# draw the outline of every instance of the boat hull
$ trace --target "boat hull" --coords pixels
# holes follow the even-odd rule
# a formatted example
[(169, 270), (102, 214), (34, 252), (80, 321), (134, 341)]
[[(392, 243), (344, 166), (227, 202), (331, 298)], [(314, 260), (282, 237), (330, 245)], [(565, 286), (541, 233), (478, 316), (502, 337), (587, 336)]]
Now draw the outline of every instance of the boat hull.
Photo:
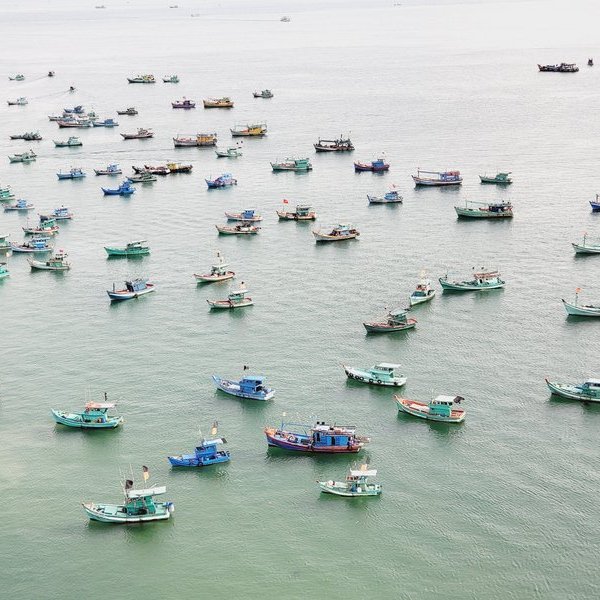
[(592, 306), (578, 305), (567, 303), (563, 298), (562, 302), (568, 315), (572, 316), (593, 317), (600, 317), (600, 306)]
[(291, 441), (298, 438), (292, 434), (287, 435), (289, 439), (284, 439), (275, 436), (265, 431), (268, 444), (271, 447), (292, 451), (305, 453), (326, 454), (358, 453), (362, 448), (362, 444), (356, 444), (341, 446), (328, 446), (316, 447)]
[(231, 279), (235, 276), (235, 272), (230, 271), (222, 275), (213, 275), (205, 274), (207, 275), (194, 274), (194, 276), (199, 283), (209, 283), (223, 281)]
[(439, 282), (444, 290), (455, 291), (483, 291), (503, 288), (505, 286), (505, 282), (503, 281), (496, 283), (483, 286), (471, 284), (466, 282), (449, 282), (440, 277)]
[(395, 377), (390, 380), (382, 380), (377, 378), (371, 373), (343, 365), (343, 367), (348, 378), (368, 384), (373, 385), (391, 387), (400, 387), (406, 384), (407, 378), (405, 377)]
[(233, 309), (246, 307), (254, 304), (252, 298), (247, 298), (242, 302), (238, 302), (234, 303), (228, 300), (206, 300), (211, 309)]
[(417, 322), (415, 319), (408, 319), (406, 323), (399, 325), (390, 325), (384, 322), (378, 323), (372, 322), (374, 323), (363, 323), (365, 328), (368, 333), (387, 333), (407, 330), (415, 327)]
[(84, 510), (90, 519), (105, 523), (130, 524), (164, 520), (169, 519), (172, 513), (173, 504), (171, 502), (161, 503), (155, 503), (156, 510), (156, 514), (151, 514), (132, 516), (127, 516), (120, 505), (97, 504), (91, 503), (82, 503)]
[(171, 465), (175, 467), (195, 467), (195, 468), (208, 466), (225, 463), (230, 461), (229, 453), (223, 452), (219, 452), (219, 455), (215, 458), (208, 459), (204, 461), (199, 460), (195, 455), (168, 456), (168, 459)]
[(108, 417), (106, 422), (87, 422), (82, 420), (78, 415), (66, 413), (53, 409), (50, 411), (56, 423), (70, 427), (84, 429), (114, 429), (123, 423), (123, 417)]
[(600, 246), (588, 246), (572, 243), (572, 246), (577, 254), (600, 254)]
[(114, 256), (129, 257), (149, 255), (150, 253), (150, 248), (138, 251), (129, 251), (123, 248), (119, 248), (105, 247), (105, 250), (109, 256)]
[(456, 186), (462, 184), (462, 179), (457, 181), (449, 181), (426, 179), (413, 176), (412, 177), (416, 186), (433, 187), (439, 187)]
[(313, 234), (317, 242), (336, 242), (350, 240), (358, 238), (360, 234), (358, 232), (356, 233), (341, 235), (337, 235), (337, 236), (319, 233), (313, 231)]
[(423, 419), (439, 422), (454, 423), (460, 423), (464, 421), (466, 413), (461, 409), (452, 409), (451, 416), (448, 417), (440, 415), (430, 414), (426, 409), (428, 405), (418, 402), (396, 397), (396, 401), (399, 412), (404, 412)]
[(577, 386), (563, 384), (556, 382), (551, 382), (546, 378), (546, 383), (552, 394), (565, 398), (587, 402), (600, 402), (600, 397), (595, 397), (589, 393), (585, 393)]
[(484, 210), (463, 208), (461, 207), (454, 207), (458, 217), (465, 218), (486, 218), (490, 219), (503, 218), (513, 218), (513, 212), (511, 211), (496, 212)]
[(41, 270), (58, 271), (65, 271), (70, 270), (70, 264), (66, 263), (60, 266), (56, 265), (49, 265), (45, 262), (36, 261), (32, 259), (28, 259), (31, 269)]
[(107, 290), (107, 293), (111, 301), (122, 301), (140, 297), (147, 294), (155, 291), (154, 284), (147, 284), (148, 287), (145, 289), (133, 292), (123, 290), (115, 291)]

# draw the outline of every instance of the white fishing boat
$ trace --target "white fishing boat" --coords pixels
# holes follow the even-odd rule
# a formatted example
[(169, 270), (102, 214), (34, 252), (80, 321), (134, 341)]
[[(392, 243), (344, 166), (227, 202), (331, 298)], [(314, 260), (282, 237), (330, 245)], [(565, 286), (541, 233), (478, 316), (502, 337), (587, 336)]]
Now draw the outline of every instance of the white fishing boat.
[(563, 299), (562, 302), (568, 315), (572, 316), (593, 317), (600, 317), (600, 305), (583, 304), (579, 303), (579, 293), (581, 292), (581, 288), (577, 288), (576, 291), (574, 303), (570, 303)]
[(327, 232), (321, 229), (315, 230), (312, 232), (317, 242), (330, 242), (348, 240), (357, 238), (360, 234), (357, 229), (348, 224), (339, 224), (332, 229), (331, 231)]
[(326, 481), (317, 481), (322, 492), (339, 496), (350, 497), (379, 496), (382, 491), (382, 484), (370, 482), (369, 478), (377, 476), (377, 469), (370, 469), (368, 464), (364, 463), (357, 467), (350, 468), (349, 472), (344, 481), (336, 481), (332, 480)]
[(235, 276), (235, 272), (227, 270), (228, 265), (224, 261), (220, 252), (217, 252), (217, 263), (212, 265), (210, 274), (194, 274), (194, 276), (199, 283), (204, 282), (208, 283), (211, 282), (216, 282), (231, 279)]
[(252, 298), (245, 296), (248, 292), (243, 281), (241, 283), (239, 289), (231, 292), (226, 300), (207, 300), (207, 302), (211, 308), (218, 309), (232, 309), (249, 306), (253, 304)]
[(422, 303), (430, 301), (435, 295), (435, 290), (431, 286), (431, 280), (422, 278), (417, 285), (415, 289), (410, 295), (409, 299), (411, 307)]
[(572, 247), (574, 248), (576, 254), (600, 254), (600, 242), (593, 243), (589, 243), (587, 237), (587, 233), (585, 233), (581, 244), (572, 243)]
[(215, 226), (220, 234), (227, 235), (253, 235), (258, 233), (261, 228), (250, 223), (244, 222), (231, 226), (227, 225), (217, 225)]

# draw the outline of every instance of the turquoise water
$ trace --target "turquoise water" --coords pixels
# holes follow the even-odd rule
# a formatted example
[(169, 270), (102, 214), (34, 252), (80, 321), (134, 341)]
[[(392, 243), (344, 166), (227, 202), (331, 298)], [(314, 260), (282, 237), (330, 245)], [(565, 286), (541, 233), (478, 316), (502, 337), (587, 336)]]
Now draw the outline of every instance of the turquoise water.
[[(597, 37), (598, 8), (592, 2), (420, 3), (249, 3), (186, 5), (172, 11), (161, 1), (146, 7), (108, 3), (105, 12), (67, 1), (49, 6), (34, 0), (0, 13), (8, 51), (1, 55), (0, 99), (27, 95), (28, 107), (2, 107), (0, 142), (3, 156), (34, 147), (40, 159), (29, 166), (0, 161), (0, 180), (43, 212), (65, 203), (76, 213), (55, 240), (74, 264), (69, 273), (30, 272), (24, 254), (7, 257), (11, 276), (0, 284), (0, 477), (4, 512), (0, 525), (0, 582), (8, 599), (124, 598), (322, 598), (349, 594), (357, 598), (455, 599), (592, 598), (598, 597), (597, 439), (600, 408), (550, 398), (543, 377), (578, 382), (595, 373), (599, 322), (566, 319), (560, 300), (581, 286), (586, 300), (599, 300), (597, 260), (575, 257), (569, 243), (599, 230), (587, 202), (596, 192), (598, 69), (584, 66), (589, 55), (600, 59)], [(342, 478), (353, 456), (295, 456), (267, 450), (262, 427), (280, 422), (283, 411), (291, 421), (327, 420), (354, 424), (373, 439), (365, 451), (385, 487), (381, 499), (347, 500), (319, 495), (316, 479)], [(412, 313), (419, 323), (414, 331), (388, 336), (366, 336), (361, 322), (382, 314), (385, 307), (404, 303), (423, 269), (434, 280), (449, 271), (460, 276), (481, 265), (501, 269), (507, 288), (485, 294), (441, 294)], [(79, 503), (120, 499), (119, 473), (149, 465), (152, 483), (165, 485), (177, 508), (172, 521), (141, 527), (113, 527), (87, 521)], [(408, 378), (405, 395), (420, 400), (438, 393), (461, 394), (468, 414), (463, 426), (451, 427), (397, 415), (391, 392), (346, 381), (341, 363), (367, 367), (379, 361), (399, 362)], [(88, 171), (118, 160), (124, 168), (174, 159), (194, 164), (194, 174), (165, 177), (127, 199), (102, 197), (107, 178), (57, 182), (56, 171), (79, 165)], [(90, 392), (98, 400), (105, 390), (127, 420), (120, 431), (83, 433), (53, 426), (50, 408), (77, 409)], [(55, 149), (51, 140), (69, 137), (46, 117), (78, 103), (106, 116), (134, 104), (140, 115), (120, 118), (118, 129), (77, 130), (84, 144), (81, 149)], [(173, 149), (171, 138), (177, 133), (218, 132), (221, 146), (229, 145), (229, 127), (250, 120), (267, 120), (268, 138), (245, 141), (242, 159), (216, 159), (211, 149)], [(230, 284), (197, 287), (191, 274), (207, 270), (218, 249), (249, 288), (256, 305), (241, 312), (209, 312), (206, 298), (224, 298)], [(166, 455), (188, 451), (216, 418), (233, 457), (230, 464), (200, 471), (171, 471)], [(323, 226), (349, 220), (362, 231), (358, 242), (316, 246), (309, 224), (276, 221), (282, 198), (313, 205)], [(214, 392), (210, 374), (236, 377), (244, 364), (265, 375), (278, 393), (271, 404), (244, 402)], [(515, 204), (512, 222), (459, 222), (452, 207), (467, 200), (507, 199)], [(214, 225), (224, 221), (223, 211), (253, 207), (265, 216), (259, 236), (218, 238)], [(414, 190), (410, 176), (418, 169), (461, 169), (465, 184), (458, 190)], [(157, 293), (112, 307), (104, 291), (128, 276), (151, 276)], [(170, 102), (183, 96), (194, 99), (228, 94), (237, 102), (232, 111), (172, 111)], [(147, 238), (153, 253), (139, 260), (107, 260), (102, 247)], [(314, 155), (312, 142), (350, 132), (357, 149), (352, 156)], [(268, 162), (290, 155), (310, 156), (315, 168), (310, 174), (272, 173)], [(383, 151), (392, 167), (387, 175), (353, 174), (352, 160), (369, 160)], [(179, 85), (128, 86), (125, 77), (142, 72), (180, 75)], [(395, 182), (405, 199), (401, 206), (367, 206), (366, 193), (384, 193)], [(512, 169), (515, 182), (508, 190), (478, 184), (478, 173)], [(230, 170), (240, 183), (234, 189), (207, 191), (203, 179)], [(27, 216), (0, 213), (0, 229), (18, 241)], [(536, 63), (578, 62), (578, 75), (538, 74)], [(9, 141), (8, 134), (39, 129), (45, 139), (37, 144)], [(118, 134), (152, 126), (154, 140), (123, 142)], [(273, 100), (253, 99), (250, 92), (270, 87)], [(15, 71), (27, 75), (23, 83), (7, 81)]]

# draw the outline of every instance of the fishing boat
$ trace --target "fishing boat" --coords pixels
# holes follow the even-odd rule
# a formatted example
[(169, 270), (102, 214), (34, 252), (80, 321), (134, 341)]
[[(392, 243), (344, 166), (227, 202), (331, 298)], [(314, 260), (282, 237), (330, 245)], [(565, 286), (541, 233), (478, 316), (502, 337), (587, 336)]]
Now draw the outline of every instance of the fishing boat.
[(156, 82), (154, 76), (151, 74), (145, 74), (143, 75), (138, 75), (134, 77), (128, 78), (127, 79), (129, 83), (150, 84), (152, 84)]
[(13, 211), (28, 211), (33, 209), (34, 207), (33, 203), (28, 203), (25, 199), (20, 199), (13, 205), (4, 205), (4, 212)]
[(219, 233), (225, 235), (252, 235), (256, 234), (260, 231), (261, 227), (255, 226), (251, 223), (241, 222), (235, 225), (215, 225)]
[(253, 97), (256, 98), (261, 98), (268, 99), (273, 98), (273, 93), (268, 89), (266, 89), (259, 92), (253, 92)]
[(119, 126), (118, 122), (111, 118), (106, 118), (102, 121), (98, 120), (93, 120), (92, 125), (93, 123), (93, 127), (101, 127), (110, 128)]
[(140, 173), (147, 172), (156, 175), (165, 176), (170, 174), (170, 171), (167, 165), (161, 165), (155, 166), (149, 165), (145, 165), (141, 167), (132, 166), (133, 171), (138, 174)]
[(356, 426), (331, 425), (321, 421), (311, 426), (309, 425), (282, 422), (280, 427), (268, 427), (264, 430), (269, 446), (287, 450), (309, 453), (358, 453), (370, 439), (366, 437), (356, 435)]
[(497, 289), (504, 287), (505, 281), (500, 278), (500, 274), (497, 270), (493, 271), (487, 271), (483, 268), (478, 272), (474, 271), (471, 279), (459, 281), (460, 280), (450, 280), (448, 272), (444, 277), (439, 278), (439, 282), (444, 290), (457, 291), (473, 291)]
[(227, 270), (228, 265), (225, 263), (221, 254), (217, 252), (218, 263), (211, 266), (211, 272), (207, 274), (193, 274), (199, 284), (205, 282), (205, 283), (222, 281), (231, 279), (235, 276), (235, 272)]
[(382, 485), (379, 483), (372, 483), (368, 479), (377, 475), (377, 469), (370, 469), (367, 463), (362, 463), (359, 468), (350, 468), (348, 473), (344, 481), (337, 481), (333, 480), (325, 481), (316, 481), (320, 487), (322, 492), (345, 497), (360, 497), (379, 496), (382, 492)]
[(180, 80), (179, 79), (177, 75), (171, 75), (169, 76), (164, 76), (162, 79), (164, 84), (165, 83), (179, 83)]
[(243, 282), (241, 282), (240, 288), (231, 292), (226, 300), (207, 300), (207, 302), (211, 308), (218, 309), (232, 309), (250, 306), (253, 305), (253, 299), (245, 296), (248, 292)]
[(579, 400), (586, 402), (600, 402), (600, 379), (589, 379), (581, 384), (568, 384), (549, 381), (547, 377), (545, 381), (552, 394), (570, 399)]
[(122, 170), (118, 164), (109, 164), (103, 169), (94, 169), (94, 171), (97, 176), (104, 175), (118, 175), (122, 174)]
[(596, 193), (596, 199), (593, 201), (589, 201), (593, 212), (597, 212), (600, 211), (600, 195)]
[(574, 249), (576, 254), (600, 254), (600, 242), (592, 243), (593, 244), (588, 243), (587, 238), (587, 233), (585, 233), (581, 244), (572, 243), (571, 245)]
[(204, 108), (231, 108), (234, 106), (234, 102), (228, 97), (223, 97), (221, 98), (216, 98), (204, 99), (203, 102)]
[(137, 133), (120, 133), (124, 140), (135, 139), (146, 139), (151, 138), (155, 135), (151, 130), (143, 128), (138, 128)]
[(435, 295), (435, 290), (431, 286), (431, 281), (428, 279), (422, 278), (417, 285), (415, 289), (410, 295), (409, 300), (411, 307), (432, 300)]
[(291, 20), (292, 19), (288, 16), (283, 16), (280, 18), (280, 22), (290, 22)]
[[(226, 438), (216, 438), (210, 439), (202, 438), (200, 444), (194, 448), (194, 454), (168, 456), (169, 463), (175, 467), (201, 467), (224, 463), (230, 461), (230, 452), (218, 449), (220, 445), (227, 443)], [(217, 432), (217, 423), (215, 422), (210, 430), (213, 437)]]
[(390, 165), (382, 158), (379, 158), (374, 160), (369, 163), (358, 162), (354, 162), (354, 168), (355, 172), (363, 172), (367, 171), (376, 172), (384, 172), (389, 170)]
[(157, 176), (145, 170), (141, 171), (141, 172), (128, 176), (128, 180), (132, 183), (151, 183), (157, 181)]
[(9, 235), (7, 234), (0, 234), (0, 252), (5, 252), (10, 250), (11, 248), (11, 244), (9, 240), (8, 239)]
[(259, 124), (238, 125), (234, 126), (235, 127), (230, 130), (232, 137), (264, 137), (267, 133), (267, 123), (257, 123)]
[(408, 318), (406, 309), (394, 309), (389, 311), (382, 320), (370, 322), (364, 322), (363, 325), (368, 333), (385, 333), (402, 331), (414, 328), (417, 324), (417, 320), (413, 318)]
[(11, 140), (37, 141), (41, 141), (43, 136), (38, 132), (24, 132), (26, 133), (11, 135), (9, 136)]
[(579, 69), (575, 63), (564, 63), (564, 62), (557, 65), (542, 65), (538, 64), (538, 68), (540, 72), (553, 72), (570, 73), (574, 73), (579, 71)]
[(61, 120), (57, 121), (59, 128), (89, 128), (93, 127), (93, 123), (91, 120), (84, 118), (79, 119)]
[(9, 80), (14, 81), (23, 81), (25, 78), (23, 74), (17, 74), (13, 76), (9, 76)]
[(407, 399), (396, 395), (395, 398), (399, 412), (405, 412), (423, 419), (451, 423), (459, 423), (465, 420), (465, 410), (456, 406), (464, 399), (460, 396), (439, 395), (428, 403)]
[(367, 197), (369, 204), (377, 204), (398, 203), (402, 203), (403, 197), (399, 195), (398, 190), (393, 189), (386, 193), (383, 197), (373, 196), (367, 194)]
[(249, 399), (264, 401), (270, 400), (275, 396), (275, 392), (272, 388), (265, 386), (265, 377), (252, 375), (244, 376), (240, 381), (235, 381), (222, 378), (214, 374), (212, 378), (215, 385), (218, 389), (228, 394), (238, 397)]
[(104, 397), (104, 402), (97, 402), (91, 401), (86, 403), (83, 411), (74, 413), (51, 409), (52, 415), (56, 423), (71, 427), (85, 429), (110, 429), (115, 428), (123, 423), (123, 416), (110, 415), (108, 411), (116, 408), (115, 404), (107, 401), (107, 396), (105, 392)]
[(45, 261), (39, 261), (29, 258), (28, 261), (32, 270), (68, 271), (71, 267), (71, 263), (66, 260), (67, 254), (63, 250), (59, 250), (49, 259)]
[(84, 107), (82, 105), (78, 105), (72, 108), (64, 108), (63, 110), (63, 114), (67, 115), (69, 114), (82, 115), (86, 112), (85, 111)]
[(129, 107), (125, 109), (120, 111), (117, 111), (117, 114), (120, 115), (134, 116), (138, 114), (138, 112), (135, 107)]
[(80, 168), (72, 168), (66, 173), (60, 172), (56, 174), (59, 180), (74, 179), (80, 179), (85, 177), (86, 173)]
[(588, 305), (579, 303), (579, 295), (581, 292), (581, 288), (576, 288), (575, 299), (573, 303), (569, 303), (563, 299), (561, 300), (564, 306), (566, 311), (569, 316), (596, 317), (600, 317), (600, 306), (596, 305)]
[(4, 188), (0, 188), (0, 202), (4, 202), (14, 200), (16, 196), (11, 192), (10, 187), (9, 185), (8, 187)]
[(37, 156), (32, 150), (26, 152), (9, 156), (10, 163), (28, 163), (32, 162), (36, 160)]
[(31, 226), (29, 225), (22, 227), (24, 233), (34, 235), (38, 234), (47, 235), (52, 235), (57, 234), (59, 230), (58, 226), (53, 218), (45, 219), (40, 219), (40, 223), (36, 226)]
[(150, 249), (145, 239), (140, 241), (135, 241), (127, 243), (125, 247), (103, 247), (109, 256), (121, 256), (129, 257), (146, 255), (150, 254)]
[(8, 100), (7, 102), (8, 106), (24, 106), (28, 104), (28, 100), (24, 97), (20, 97), (15, 100)]
[(145, 279), (138, 278), (129, 281), (125, 281), (125, 288), (117, 291), (114, 283), (112, 290), (107, 290), (107, 293), (111, 301), (121, 301), (136, 298), (155, 291), (155, 287), (154, 284), (150, 283)]
[(283, 171), (287, 171), (304, 172), (312, 170), (312, 164), (308, 158), (288, 158), (283, 161), (270, 163), (274, 172)]
[(49, 77), (53, 77), (55, 76), (55, 72), (53, 71), (49, 71), (47, 75)]
[(389, 363), (379, 363), (367, 369), (363, 369), (342, 365), (348, 378), (357, 381), (374, 385), (396, 387), (404, 386), (408, 378), (403, 375), (396, 375), (395, 371), (401, 366), (399, 364)]
[(258, 222), (262, 221), (263, 217), (256, 213), (255, 209), (248, 209), (239, 213), (225, 212), (225, 217), (226, 215), (228, 221)]
[(511, 184), (512, 180), (510, 177), (511, 172), (499, 172), (493, 176), (483, 175), (479, 175), (482, 184), (495, 184), (504, 185)]
[(296, 205), (295, 210), (291, 211), (286, 210), (289, 203), (285, 198), (283, 201), (283, 210), (275, 211), (280, 220), (288, 220), (303, 221), (316, 220), (317, 216), (315, 212), (311, 210), (311, 206), (307, 205)]
[(345, 152), (352, 151), (355, 149), (349, 137), (344, 139), (341, 135), (338, 139), (331, 140), (323, 139), (319, 138), (318, 142), (313, 144), (316, 152)]
[(72, 136), (71, 136), (65, 141), (58, 141), (54, 140), (55, 147), (72, 147), (81, 146), (83, 145), (81, 141), (78, 137)]
[(331, 231), (327, 232), (320, 229), (311, 231), (317, 242), (330, 242), (356, 239), (361, 233), (355, 228), (348, 224), (339, 224), (332, 229)]
[(173, 109), (192, 109), (196, 107), (196, 103), (194, 101), (184, 98), (182, 100), (178, 100), (174, 102), (171, 103)]
[(7, 263), (3, 262), (0, 262), (0, 280), (5, 278), (9, 276), (11, 274), (10, 273), (7, 267)]
[(233, 158), (241, 157), (242, 155), (241, 149), (238, 146), (234, 147), (230, 147), (225, 150), (214, 149), (218, 158), (222, 157)]
[(217, 142), (217, 133), (196, 133), (198, 134), (188, 136), (179, 134), (173, 138), (174, 146), (177, 147), (196, 147), (215, 146)]
[[(174, 503), (170, 501), (166, 502), (156, 502), (154, 496), (166, 494), (166, 486), (157, 486), (149, 488), (137, 489), (133, 488), (134, 483), (132, 475), (131, 479), (125, 479), (123, 486), (124, 497), (123, 504), (111, 504), (88, 502), (82, 504), (85, 512), (90, 519), (106, 523), (117, 523), (122, 524), (150, 522), (169, 519), (174, 510)], [(148, 467), (142, 467), (144, 484), (149, 476)]]
[(497, 203), (484, 202), (466, 201), (464, 207), (456, 206), (454, 208), (459, 218), (512, 218), (513, 216), (512, 204), (509, 202), (495, 202)]
[(44, 253), (52, 251), (53, 248), (48, 244), (49, 238), (45, 237), (35, 236), (28, 241), (21, 244), (11, 242), (11, 249), (13, 253)]
[[(426, 171), (418, 169), (417, 175), (412, 176), (415, 186), (445, 186), (462, 185), (462, 178), (459, 171), (450, 171), (442, 172)], [(425, 177), (422, 176), (424, 173)]]
[(69, 211), (68, 207), (62, 206), (61, 207), (55, 208), (51, 214), (45, 215), (40, 215), (40, 220), (42, 221), (53, 220), (57, 221), (62, 220), (69, 220), (73, 218), (73, 213)]
[(188, 173), (188, 174), (192, 172), (193, 166), (190, 164), (185, 164), (170, 162), (166, 166), (170, 174)]
[(231, 173), (225, 173), (213, 180), (205, 179), (207, 185), (209, 189), (221, 188), (230, 186), (237, 185), (237, 180), (232, 177)]

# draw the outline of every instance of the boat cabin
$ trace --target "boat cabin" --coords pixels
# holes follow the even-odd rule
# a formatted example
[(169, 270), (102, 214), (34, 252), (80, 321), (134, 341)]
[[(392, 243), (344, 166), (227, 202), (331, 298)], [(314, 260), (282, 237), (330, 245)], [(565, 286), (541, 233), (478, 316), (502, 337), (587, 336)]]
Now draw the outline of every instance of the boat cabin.
[(109, 403), (89, 402), (85, 404), (85, 409), (81, 416), (83, 421), (88, 422), (95, 422), (102, 423), (107, 422), (107, 410), (115, 408), (115, 403)]
[(300, 217), (307, 216), (309, 215), (311, 208), (311, 206), (307, 205), (297, 205), (296, 208), (296, 215)]
[(136, 292), (141, 291), (146, 289), (147, 285), (146, 286), (147, 280), (139, 279), (134, 280), (125, 282), (126, 287), (127, 291), (132, 292)]
[(166, 493), (166, 487), (164, 486), (137, 490), (133, 489), (127, 489), (125, 493), (125, 509), (128, 515), (134, 516), (146, 514), (156, 514), (156, 507), (153, 498), (154, 496)]
[(311, 431), (312, 435), (312, 443), (314, 447), (339, 446), (346, 446), (355, 442), (355, 432), (356, 428), (353, 426), (345, 426), (329, 425), (324, 422), (318, 422), (313, 427)]
[[(266, 391), (266, 387), (264, 385), (265, 376), (248, 376), (241, 379), (239, 383), (241, 393), (254, 394)], [(243, 292), (242, 294), (239, 299), (243, 299)]]
[(400, 364), (386, 363), (380, 363), (370, 368), (370, 373), (374, 376), (372, 377), (382, 381), (391, 381), (394, 377), (394, 370), (400, 367)]
[(580, 387), (587, 393), (600, 394), (600, 379), (589, 379)]
[(200, 446), (195, 447), (195, 454), (197, 459), (198, 457), (199, 462), (207, 462), (216, 460), (219, 456), (220, 451), (216, 448), (220, 444), (225, 444), (226, 440), (222, 438), (210, 440), (203, 440)]
[(464, 398), (457, 396), (439, 395), (429, 403), (429, 414), (447, 417), (450, 417), (455, 403), (460, 403)]

